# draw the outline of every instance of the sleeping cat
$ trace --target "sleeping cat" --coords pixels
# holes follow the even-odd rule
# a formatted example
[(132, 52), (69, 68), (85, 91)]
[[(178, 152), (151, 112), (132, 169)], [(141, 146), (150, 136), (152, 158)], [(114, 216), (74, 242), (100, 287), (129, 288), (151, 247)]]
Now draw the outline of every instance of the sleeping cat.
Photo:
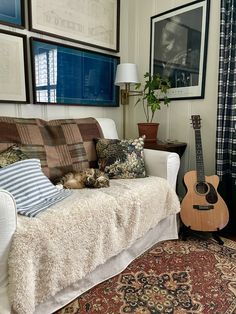
[(71, 189), (81, 189), (86, 187), (89, 188), (97, 188), (108, 187), (109, 185), (109, 179), (106, 174), (98, 169), (90, 168), (88, 168), (81, 171), (66, 174), (66, 175), (62, 177), (58, 183), (59, 184), (61, 184), (64, 188)]

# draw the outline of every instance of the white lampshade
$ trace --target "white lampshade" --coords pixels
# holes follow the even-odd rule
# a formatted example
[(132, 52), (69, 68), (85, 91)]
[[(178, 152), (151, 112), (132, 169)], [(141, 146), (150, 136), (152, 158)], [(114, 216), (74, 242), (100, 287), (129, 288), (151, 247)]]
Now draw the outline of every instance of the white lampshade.
[(139, 83), (137, 67), (137, 65), (132, 63), (122, 63), (117, 66), (115, 82), (115, 85), (122, 85), (126, 83), (134, 84)]

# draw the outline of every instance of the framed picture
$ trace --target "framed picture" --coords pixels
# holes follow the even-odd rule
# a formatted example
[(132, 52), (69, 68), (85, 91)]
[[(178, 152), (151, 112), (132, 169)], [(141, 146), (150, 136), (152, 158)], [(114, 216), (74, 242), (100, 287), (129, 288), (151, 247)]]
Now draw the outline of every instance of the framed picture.
[(120, 9), (120, 0), (37, 0), (29, 0), (29, 6), (30, 28), (33, 31), (61, 38), (112, 51), (119, 51), (119, 31)]
[(29, 101), (28, 92), (28, 79), (26, 67), (27, 62), (26, 53), (26, 36), (21, 34), (14, 33), (6, 31), (0, 30), (0, 40), (1, 44), (0, 55), (0, 102), (5, 103), (26, 103)]
[(24, 28), (25, 24), (24, 17), (24, 0), (1, 0), (0, 3), (0, 23), (3, 24), (11, 26), (20, 28)]
[(169, 78), (171, 84), (171, 88), (168, 93), (169, 98), (174, 99), (181, 99), (204, 98), (205, 79), (207, 52), (208, 32), (210, 0), (200, 0), (151, 17), (151, 37), (150, 60), (150, 73), (154, 74), (158, 73), (163, 77)]
[(31, 51), (33, 71), (33, 84), (34, 102), (40, 104), (52, 104), (98, 106), (109, 106), (114, 107), (119, 106), (118, 97), (118, 89), (114, 84), (116, 68), (119, 62), (119, 57), (104, 54), (58, 43), (31, 37)]

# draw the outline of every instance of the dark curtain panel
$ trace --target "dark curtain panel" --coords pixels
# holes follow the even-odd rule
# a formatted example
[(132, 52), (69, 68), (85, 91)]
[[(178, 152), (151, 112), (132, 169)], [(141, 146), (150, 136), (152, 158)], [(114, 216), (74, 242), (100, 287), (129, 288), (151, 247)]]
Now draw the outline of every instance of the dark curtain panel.
[(220, 179), (219, 192), (227, 203), (230, 215), (230, 220), (225, 232), (236, 233), (236, 0), (221, 0), (221, 12), (220, 45), (219, 74), (218, 93), (217, 133), (216, 167), (216, 172)]

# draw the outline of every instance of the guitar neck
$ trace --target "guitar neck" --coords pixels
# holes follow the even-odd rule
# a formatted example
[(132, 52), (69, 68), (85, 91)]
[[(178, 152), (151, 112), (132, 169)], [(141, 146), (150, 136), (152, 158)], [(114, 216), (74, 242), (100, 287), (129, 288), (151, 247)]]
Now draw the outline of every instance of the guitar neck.
[(195, 129), (195, 138), (196, 156), (196, 162), (197, 180), (199, 182), (204, 182), (205, 180), (204, 164), (203, 160), (203, 156), (202, 145), (200, 129)]

